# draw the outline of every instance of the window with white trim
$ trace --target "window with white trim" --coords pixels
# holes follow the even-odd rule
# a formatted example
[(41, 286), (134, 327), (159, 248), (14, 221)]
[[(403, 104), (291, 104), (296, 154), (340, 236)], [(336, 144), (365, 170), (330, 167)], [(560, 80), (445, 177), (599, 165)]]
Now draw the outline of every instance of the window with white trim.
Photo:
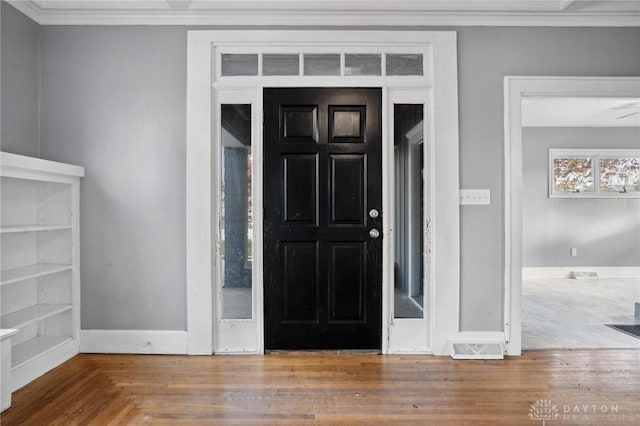
[(640, 198), (640, 149), (599, 149), (595, 150), (581, 149), (549, 149), (549, 196), (553, 198)]

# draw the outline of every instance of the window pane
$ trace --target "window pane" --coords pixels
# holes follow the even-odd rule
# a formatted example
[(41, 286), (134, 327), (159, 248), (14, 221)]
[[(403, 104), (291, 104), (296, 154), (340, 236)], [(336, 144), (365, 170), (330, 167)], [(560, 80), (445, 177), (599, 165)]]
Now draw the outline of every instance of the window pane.
[(222, 308), (222, 318), (231, 319), (250, 319), (252, 315), (252, 259), (253, 239), (251, 176), (252, 157), (251, 152), (251, 105), (222, 105), (221, 110), (222, 136), (221, 161), (220, 241)]
[(640, 191), (640, 158), (600, 158), (600, 190), (603, 192), (616, 192), (623, 193)]
[(222, 65), (221, 76), (254, 76), (258, 75), (258, 54), (222, 54)]
[(340, 54), (304, 54), (304, 74), (310, 76), (317, 75), (315, 76), (324, 75), (333, 75), (340, 76)]
[(555, 192), (571, 192), (575, 193), (584, 192), (594, 192), (593, 160), (590, 158), (553, 158), (554, 178), (553, 187)]
[(299, 55), (295, 54), (263, 54), (263, 75), (272, 76), (276, 76), (280, 75), (282, 76), (299, 75)]
[(390, 76), (411, 76), (409, 75), (419, 76), (423, 75), (423, 54), (386, 54), (386, 74)]
[(394, 153), (395, 175), (395, 261), (394, 310), (396, 318), (422, 318), (424, 309), (424, 243), (423, 239), (424, 207), (423, 172), (424, 167), (423, 118), (423, 104), (396, 104), (394, 108)]
[(381, 75), (381, 54), (345, 54), (345, 75), (370, 75), (377, 76)]

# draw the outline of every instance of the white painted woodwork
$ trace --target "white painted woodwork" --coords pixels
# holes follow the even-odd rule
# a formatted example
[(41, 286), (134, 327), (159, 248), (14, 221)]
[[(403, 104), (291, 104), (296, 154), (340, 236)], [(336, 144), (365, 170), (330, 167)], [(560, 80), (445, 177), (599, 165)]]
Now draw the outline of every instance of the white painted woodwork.
[[(350, 31), (311, 31), (280, 30), (272, 31), (190, 31), (188, 35), (187, 136), (187, 345), (189, 354), (226, 353), (263, 353), (262, 222), (262, 88), (267, 87), (381, 87), (383, 92), (383, 234), (386, 242), (383, 247), (383, 352), (448, 354), (448, 346), (459, 325), (459, 236), (457, 78), (456, 35), (452, 32)], [(428, 210), (432, 229), (427, 242), (433, 249), (428, 268), (427, 313), (422, 320), (396, 320), (392, 331), (393, 239), (392, 215), (393, 207), (393, 139), (390, 132), (394, 102), (425, 104), (425, 139), (431, 142), (425, 152), (429, 165)], [(219, 313), (219, 281), (215, 267), (219, 262), (217, 198), (218, 194), (219, 107), (220, 103), (251, 103), (254, 107), (253, 179), (254, 199), (253, 319), (249, 320), (222, 320)], [(424, 76), (384, 76), (384, 60), (382, 76), (271, 76), (235, 77), (221, 76), (220, 55), (224, 53), (315, 53), (368, 53), (422, 53), (424, 57)]]
[(280, 0), (144, 0), (112, 1), (7, 0), (15, 7), (30, 18), (43, 25), (310, 25), (365, 26), (369, 25), (424, 26), (432, 25), (509, 26), (637, 26), (640, 15), (640, 2), (635, 0), (611, 1), (580, 1), (579, 7), (573, 7), (572, 0), (424, 0), (314, 0), (302, 1)]
[(78, 353), (80, 322), (79, 229), (79, 183), (84, 174), (84, 168), (76, 166), (2, 152), (0, 156), (0, 173), (2, 198), (0, 232), (1, 244), (0, 297), (1, 327), (19, 330), (11, 339), (11, 356), (2, 358), (3, 368), (10, 368), (9, 376), (2, 378), (11, 391), (16, 390)]
[[(435, 252), (432, 243), (432, 227), (425, 224), (435, 224), (434, 179), (436, 169), (432, 128), (434, 123), (433, 98), (433, 90), (419, 88), (411, 89), (390, 87), (386, 92), (386, 118), (383, 142), (383, 179), (389, 192), (383, 192), (383, 211), (385, 241), (384, 247), (388, 249), (388, 253), (383, 253), (384, 272), (383, 288), (386, 307), (385, 311), (388, 316), (383, 323), (383, 330), (387, 332), (383, 339), (383, 353), (395, 354), (400, 353), (432, 353), (431, 325), (436, 311), (435, 300), (435, 268), (433, 268), (432, 256)], [(410, 237), (405, 241), (398, 241), (395, 230), (399, 224), (395, 214), (395, 202), (398, 191), (404, 191), (404, 197), (413, 198), (414, 191), (410, 187), (396, 188), (396, 167), (403, 166), (410, 170), (412, 164), (402, 164), (401, 159), (395, 157), (394, 142), (394, 123), (393, 116), (395, 104), (417, 104), (423, 106), (423, 117), (422, 126), (417, 126), (407, 135), (411, 144), (424, 143), (424, 170), (422, 190), (424, 194), (424, 222), (422, 226), (423, 233), (417, 237), (425, 240), (423, 256), (413, 256), (412, 252), (419, 247), (419, 240)], [(409, 262), (419, 259), (423, 262), (424, 271), (423, 294), (423, 302), (424, 310), (422, 318), (396, 318), (394, 310), (394, 271), (396, 244), (404, 245)], [(412, 223), (406, 223), (407, 229), (413, 229)]]
[(505, 225), (504, 296), (504, 327), (507, 355), (521, 355), (522, 283), (522, 120), (522, 101), (528, 97), (592, 97), (615, 98), (640, 98), (640, 77), (527, 77), (507, 76), (504, 80), (504, 162)]
[(0, 411), (3, 411), (11, 406), (11, 395), (10, 378), (12, 359), (12, 337), (19, 332), (15, 329), (0, 329)]

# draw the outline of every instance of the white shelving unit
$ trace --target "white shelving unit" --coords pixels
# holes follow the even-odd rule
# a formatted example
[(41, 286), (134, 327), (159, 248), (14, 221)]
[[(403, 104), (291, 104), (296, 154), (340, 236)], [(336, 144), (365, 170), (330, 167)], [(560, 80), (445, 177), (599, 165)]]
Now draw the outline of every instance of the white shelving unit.
[(0, 189), (1, 205), (0, 228), (0, 329), (18, 329), (11, 339), (11, 356), (1, 360), (11, 359), (9, 388), (13, 392), (78, 353), (80, 324), (79, 225), (79, 183), (85, 172), (83, 167), (1, 152), (0, 157)]

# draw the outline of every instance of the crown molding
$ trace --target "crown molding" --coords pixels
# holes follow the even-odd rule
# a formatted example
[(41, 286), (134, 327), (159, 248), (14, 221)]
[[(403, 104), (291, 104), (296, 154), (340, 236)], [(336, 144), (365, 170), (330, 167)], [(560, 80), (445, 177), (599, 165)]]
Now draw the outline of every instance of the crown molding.
[(74, 1), (50, 3), (57, 7), (41, 7), (46, 2), (29, 0), (6, 0), (14, 7), (36, 22), (42, 25), (175, 25), (250, 26), (489, 26), (640, 27), (640, 8), (636, 2), (611, 2), (616, 5), (603, 10), (601, 6), (576, 8), (574, 0), (510, 1), (488, 1), (481, 4), (464, 1), (445, 2), (441, 1), (417, 2), (413, 0), (396, 0), (325, 2), (266, 0), (237, 0), (233, 1), (217, 0), (200, 1), (196, 0), (162, 0), (148, 1), (156, 7), (143, 8), (143, 3), (130, 2), (133, 6), (124, 8), (104, 7), (110, 2), (103, 2), (103, 8), (91, 8), (89, 3)]

